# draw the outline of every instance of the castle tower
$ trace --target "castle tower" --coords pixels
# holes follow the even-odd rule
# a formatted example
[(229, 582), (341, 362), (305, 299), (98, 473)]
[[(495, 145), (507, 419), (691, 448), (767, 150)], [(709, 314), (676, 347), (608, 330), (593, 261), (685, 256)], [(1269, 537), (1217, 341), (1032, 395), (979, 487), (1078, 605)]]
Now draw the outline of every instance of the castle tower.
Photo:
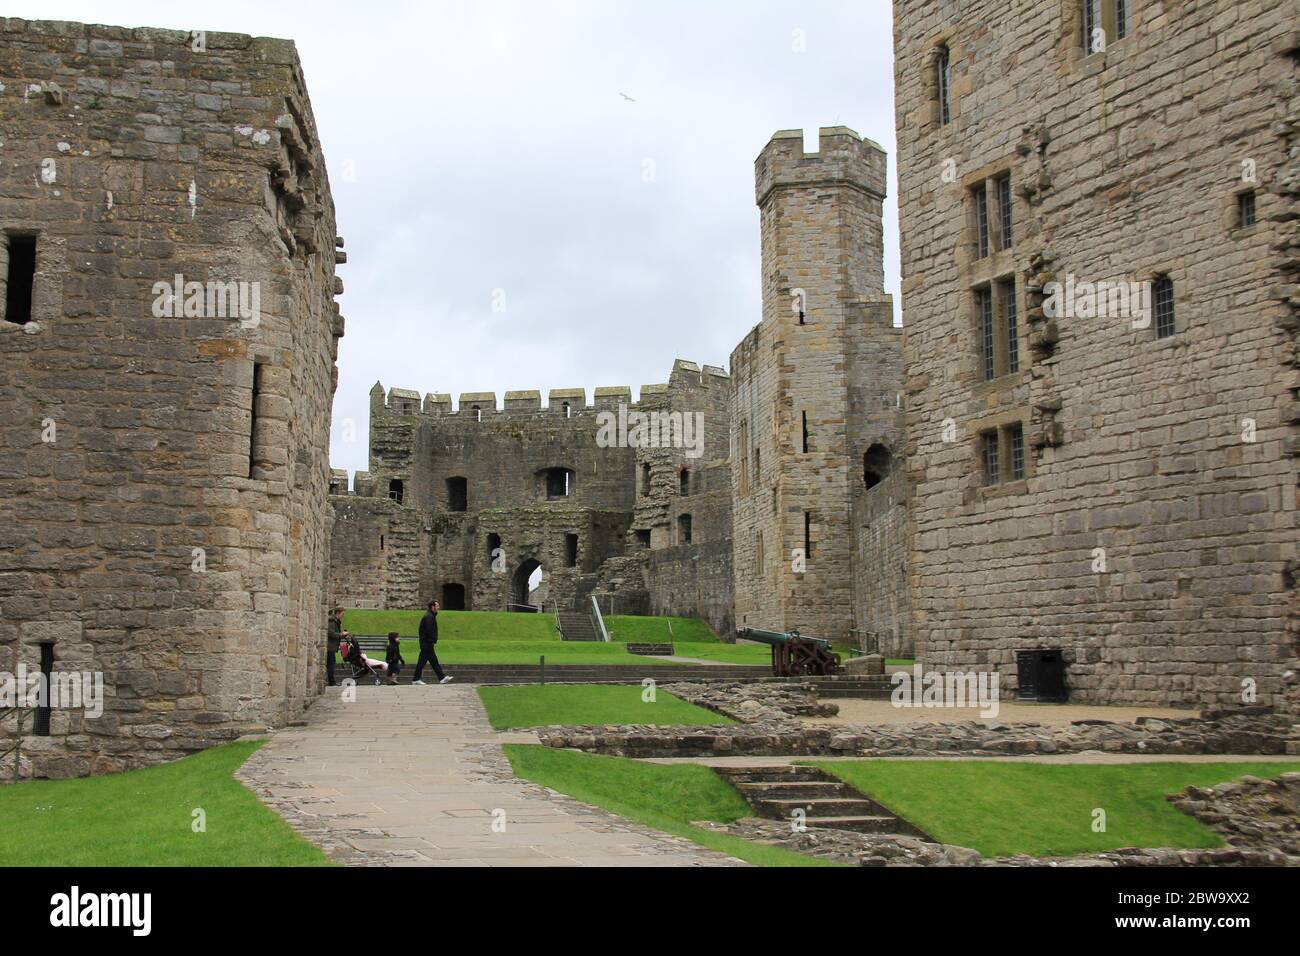
[[(882, 209), (886, 164), (882, 149), (844, 126), (820, 129), (820, 150), (804, 152), (802, 131), (778, 131), (756, 161), (756, 192), (762, 218), (763, 320), (733, 353), (733, 484), (735, 500), (736, 625), (798, 630), (820, 637), (843, 639), (854, 629), (855, 530), (853, 523), (854, 504), (862, 483), (858, 466), (866, 442), (881, 438), (896, 442), (895, 409), (876, 399), (883, 380), (885, 392), (896, 394), (900, 367), (898, 333), (892, 328), (890, 302), (883, 294)], [(882, 369), (862, 361), (869, 351), (891, 356)]]

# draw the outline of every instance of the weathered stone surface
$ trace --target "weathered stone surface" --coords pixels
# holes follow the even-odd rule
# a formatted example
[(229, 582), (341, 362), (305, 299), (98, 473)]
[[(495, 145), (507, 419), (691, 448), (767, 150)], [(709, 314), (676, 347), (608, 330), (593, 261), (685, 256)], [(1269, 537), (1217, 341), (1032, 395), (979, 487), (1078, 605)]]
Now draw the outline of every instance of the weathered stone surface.
[[(1259, 0), (1128, 5), (1132, 19), (1124, 37), (1110, 23), (1104, 51), (1085, 51), (1079, 3), (917, 0), (894, 5), (908, 445), (912, 622), (918, 656), (933, 669), (996, 669), (1015, 688), (1017, 650), (1045, 646), (1065, 651), (1073, 700), (1083, 703), (1194, 706), (1233, 705), (1250, 699), (1294, 710), (1300, 691), (1283, 673), (1295, 673), (1300, 605), (1288, 562), (1296, 559), (1296, 424), (1288, 417), (1297, 382), (1296, 301), (1279, 301), (1269, 290), (1294, 284), (1298, 170), (1293, 4)], [(1173, 335), (1159, 338), (1156, 317), (1133, 310), (1096, 318), (1087, 306), (1048, 322), (1044, 283), (1148, 282), (1163, 274), (1173, 281)], [(993, 378), (985, 377), (976, 292), (1014, 281), (1020, 368), (1003, 359), (1001, 315)], [(981, 433), (1017, 425), (1024, 433), (1024, 479), (988, 484), (980, 453)], [(989, 188), (990, 248), (979, 255), (975, 189)], [(950, 52), (951, 122), (939, 115), (940, 49)], [(996, 186), (1010, 175), (1011, 239), (1003, 242)], [(1239, 195), (1253, 190), (1258, 223), (1240, 222)]]
[[(36, 264), (30, 323), (9, 313), (0, 287), (0, 559), (0, 671), (39, 667), (41, 644), (53, 644), (55, 671), (103, 672), (107, 701), (98, 721), (79, 709), (54, 711), (50, 737), (24, 740), (25, 772), (41, 777), (65, 777), (146, 765), (232, 738), (248, 724), (278, 724), (302, 712), (323, 684), (324, 585), (328, 561), (327, 448), (336, 356), (333, 256), (314, 252), (331, 244), (336, 227), (319, 141), (293, 44), (241, 36), (196, 52), (187, 33), (26, 21), (0, 18), (5, 83), (0, 98), (4, 162), (0, 166), (0, 285), (4, 287), (15, 236), (36, 235)], [(200, 313), (167, 317), (154, 283), (173, 284), (178, 274), (187, 282), (245, 283), (260, 290), (257, 315), (221, 314), (200, 295)], [(16, 726), (11, 712), (0, 724), (0, 752)], [(255, 362), (260, 369), (255, 428), (252, 409)]]
[[(818, 153), (805, 153), (802, 130), (778, 131), (755, 162), (756, 191), (761, 213), (763, 317), (731, 354), (736, 624), (802, 633), (835, 640), (876, 641), (894, 657), (909, 652), (905, 579), (905, 485), (892, 463), (901, 455), (902, 330), (894, 327), (891, 298), (883, 293), (882, 218), (886, 160), (881, 148), (844, 127), (821, 129)], [(877, 484), (867, 486), (868, 465)]]
[(635, 726), (591, 728), (547, 727), (537, 731), (542, 744), (554, 748), (573, 748), (630, 757), (696, 756), (723, 747), (734, 755), (775, 756), (929, 756), (953, 754), (987, 756), (1081, 753), (1091, 751), (1133, 754), (1286, 754), (1300, 751), (1300, 727), (1291, 716), (1248, 711), (1215, 716), (1160, 720), (1140, 719), (1133, 723), (1084, 720), (1058, 730), (1034, 723), (992, 724), (973, 720), (872, 725), (814, 725), (798, 720), (804, 716), (822, 716), (827, 705), (817, 701), (814, 692), (798, 686), (763, 682), (755, 683), (661, 684), (677, 697), (730, 716), (742, 723), (707, 727)]
[[(731, 510), (729, 467), (729, 380), (722, 371), (678, 360), (666, 385), (645, 386), (634, 404), (629, 389), (599, 389), (591, 406), (583, 389), (555, 390), (544, 409), (538, 392), (509, 392), (500, 410), (492, 393), (463, 394), (454, 412), (448, 395), (429, 395), (421, 406), (417, 392), (378, 386), (372, 391), (370, 471), (348, 491), (345, 472), (334, 477), (332, 502), (337, 516), (332, 545), (331, 589), (337, 602), (362, 607), (416, 608), (430, 598), (474, 610), (504, 610), (511, 602), (586, 609), (589, 596), (599, 598), (606, 612), (701, 616), (724, 636), (732, 631)], [(670, 415), (676, 437), (665, 435), (660, 447), (644, 447), (602, 427), (641, 414)], [(546, 573), (541, 588), (530, 596), (526, 579), (538, 564)], [(547, 471), (568, 471), (560, 495), (547, 486)], [(455, 500), (452, 483), (463, 478), (464, 501)], [(630, 437), (635, 417), (620, 432)]]

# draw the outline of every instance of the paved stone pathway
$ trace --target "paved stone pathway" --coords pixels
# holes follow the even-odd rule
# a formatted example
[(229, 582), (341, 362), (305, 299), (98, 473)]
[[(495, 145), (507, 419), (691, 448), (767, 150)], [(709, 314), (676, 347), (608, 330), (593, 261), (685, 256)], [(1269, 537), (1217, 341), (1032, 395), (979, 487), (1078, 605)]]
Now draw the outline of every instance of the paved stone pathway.
[[(500, 743), (536, 741), (530, 734), (503, 735), (492, 731), (480, 699), (471, 686), (356, 687), (356, 701), (343, 703), (336, 688), (312, 707), (306, 725), (279, 732), (243, 766), (237, 777), (305, 837), (323, 849), (336, 862), (351, 865), (454, 866), (689, 866), (744, 865), (739, 861), (633, 823), (514, 777)], [(494, 832), (493, 823), (504, 812), (505, 832)]]

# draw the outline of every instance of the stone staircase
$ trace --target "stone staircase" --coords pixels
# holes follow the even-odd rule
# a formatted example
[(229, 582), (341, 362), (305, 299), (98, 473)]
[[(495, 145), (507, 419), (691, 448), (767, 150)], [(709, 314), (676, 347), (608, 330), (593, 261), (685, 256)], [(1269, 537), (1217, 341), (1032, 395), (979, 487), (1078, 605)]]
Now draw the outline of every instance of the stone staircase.
[(715, 771), (736, 788), (758, 817), (776, 820), (792, 821), (796, 810), (805, 810), (804, 822), (808, 829), (835, 829), (869, 833), (902, 834), (931, 840), (926, 834), (840, 780), (814, 767), (781, 765), (766, 767), (714, 767)]
[(557, 616), (563, 641), (577, 641), (594, 642), (601, 641), (601, 637), (597, 632), (592, 621), (590, 614), (579, 611), (559, 611)]

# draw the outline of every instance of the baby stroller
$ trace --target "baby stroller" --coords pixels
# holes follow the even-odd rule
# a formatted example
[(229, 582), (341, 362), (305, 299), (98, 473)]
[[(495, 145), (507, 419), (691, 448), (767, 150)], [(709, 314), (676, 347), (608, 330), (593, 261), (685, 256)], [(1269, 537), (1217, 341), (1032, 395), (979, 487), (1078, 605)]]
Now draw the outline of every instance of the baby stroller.
[(359, 681), (364, 677), (373, 677), (375, 685), (383, 684), (383, 678), (387, 671), (387, 665), (382, 662), (368, 658), (361, 650), (359, 643), (354, 640), (350, 641), (345, 640), (340, 646), (340, 651), (343, 657), (344, 662), (350, 665), (353, 679)]

